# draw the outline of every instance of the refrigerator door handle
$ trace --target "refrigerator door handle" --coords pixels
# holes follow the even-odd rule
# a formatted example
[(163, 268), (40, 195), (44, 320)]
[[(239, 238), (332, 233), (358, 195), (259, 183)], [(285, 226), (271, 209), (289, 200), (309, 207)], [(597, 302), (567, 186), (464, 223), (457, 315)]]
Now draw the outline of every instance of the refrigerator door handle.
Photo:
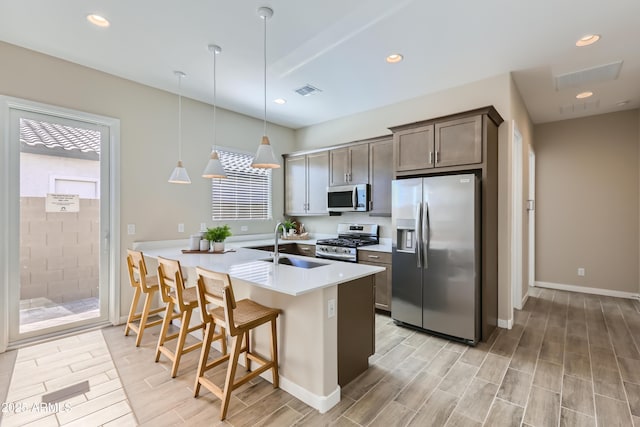
[(423, 252), (423, 268), (428, 270), (428, 251), (430, 236), (429, 211), (429, 206), (428, 202), (424, 202), (424, 211), (422, 215), (421, 234), (421, 244), (424, 245)]
[(415, 224), (415, 228), (416, 240), (415, 244), (416, 264), (417, 268), (422, 268), (422, 242), (421, 238), (422, 230), (421, 232), (422, 214), (422, 206), (419, 202), (416, 207)]

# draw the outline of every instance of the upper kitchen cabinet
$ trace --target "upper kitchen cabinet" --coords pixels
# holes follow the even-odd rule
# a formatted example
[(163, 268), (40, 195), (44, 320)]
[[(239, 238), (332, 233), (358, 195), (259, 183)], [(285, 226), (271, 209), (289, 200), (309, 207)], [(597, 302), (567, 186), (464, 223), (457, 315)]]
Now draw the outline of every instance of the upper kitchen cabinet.
[(369, 183), (369, 149), (368, 144), (361, 144), (351, 146), (333, 149), (329, 151), (330, 158), (329, 163), (330, 186), (336, 186), (352, 184), (365, 184)]
[(329, 156), (327, 150), (303, 155), (285, 156), (285, 214), (292, 216), (319, 215), (328, 215), (326, 190), (329, 180)]
[(394, 156), (396, 171), (410, 171), (419, 169), (432, 168), (434, 155), (433, 151), (434, 147), (434, 125), (414, 128), (394, 132), (395, 146), (396, 152)]
[(486, 162), (487, 134), (489, 126), (498, 126), (503, 120), (493, 107), (484, 108), (448, 116), (390, 128), (394, 134), (394, 165), (396, 176), (475, 169), (482, 168)]
[(441, 167), (470, 164), (475, 164), (482, 163), (482, 117), (478, 115), (459, 119), (435, 124), (434, 157), (434, 163), (435, 167)]
[(393, 140), (390, 136), (383, 139), (373, 141), (369, 143), (369, 181), (371, 189), (369, 216), (391, 216), (391, 183), (393, 179)]

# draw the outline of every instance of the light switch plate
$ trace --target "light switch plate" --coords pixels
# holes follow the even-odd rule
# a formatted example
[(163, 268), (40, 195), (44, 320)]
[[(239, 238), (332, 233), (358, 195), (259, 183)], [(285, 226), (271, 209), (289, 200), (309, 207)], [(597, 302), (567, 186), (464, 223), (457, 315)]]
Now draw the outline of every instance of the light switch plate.
[(207, 231), (207, 227), (206, 223), (200, 223), (200, 230), (201, 232), (205, 232)]
[(178, 232), (183, 233), (184, 231), (184, 225), (183, 223), (179, 223), (178, 226)]
[(329, 300), (328, 301), (328, 318), (331, 318), (335, 316), (336, 312), (335, 299), (331, 299)]
[(130, 235), (135, 235), (136, 231), (136, 229), (135, 224), (127, 224), (127, 234)]

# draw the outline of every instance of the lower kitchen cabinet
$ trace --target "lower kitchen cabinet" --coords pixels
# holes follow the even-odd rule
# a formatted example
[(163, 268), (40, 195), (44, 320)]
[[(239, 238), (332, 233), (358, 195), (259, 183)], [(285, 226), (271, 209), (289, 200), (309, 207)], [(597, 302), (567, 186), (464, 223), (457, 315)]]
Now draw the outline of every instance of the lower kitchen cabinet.
[[(315, 256), (315, 245), (295, 243), (282, 243), (278, 245), (278, 249), (280, 254), (286, 254), (299, 255), (313, 257)], [(251, 247), (251, 249), (264, 250), (262, 251), (274, 252), (274, 245), (264, 245), (266, 246)]]
[(375, 308), (386, 311), (391, 311), (391, 298), (392, 274), (391, 253), (374, 251), (358, 250), (358, 263), (382, 267), (386, 267), (385, 271), (375, 274), (374, 278), (375, 294)]

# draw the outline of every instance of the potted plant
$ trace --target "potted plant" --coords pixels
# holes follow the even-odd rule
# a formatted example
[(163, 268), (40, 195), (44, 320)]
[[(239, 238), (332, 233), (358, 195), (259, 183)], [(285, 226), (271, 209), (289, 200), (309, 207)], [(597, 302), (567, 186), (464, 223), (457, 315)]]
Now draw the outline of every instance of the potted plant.
[(224, 240), (232, 235), (229, 225), (225, 225), (211, 228), (208, 228), (203, 237), (210, 242), (210, 251), (217, 252), (224, 252)]
[(286, 231), (286, 235), (292, 235), (296, 229), (297, 227), (296, 221), (292, 219), (288, 219), (282, 223)]

